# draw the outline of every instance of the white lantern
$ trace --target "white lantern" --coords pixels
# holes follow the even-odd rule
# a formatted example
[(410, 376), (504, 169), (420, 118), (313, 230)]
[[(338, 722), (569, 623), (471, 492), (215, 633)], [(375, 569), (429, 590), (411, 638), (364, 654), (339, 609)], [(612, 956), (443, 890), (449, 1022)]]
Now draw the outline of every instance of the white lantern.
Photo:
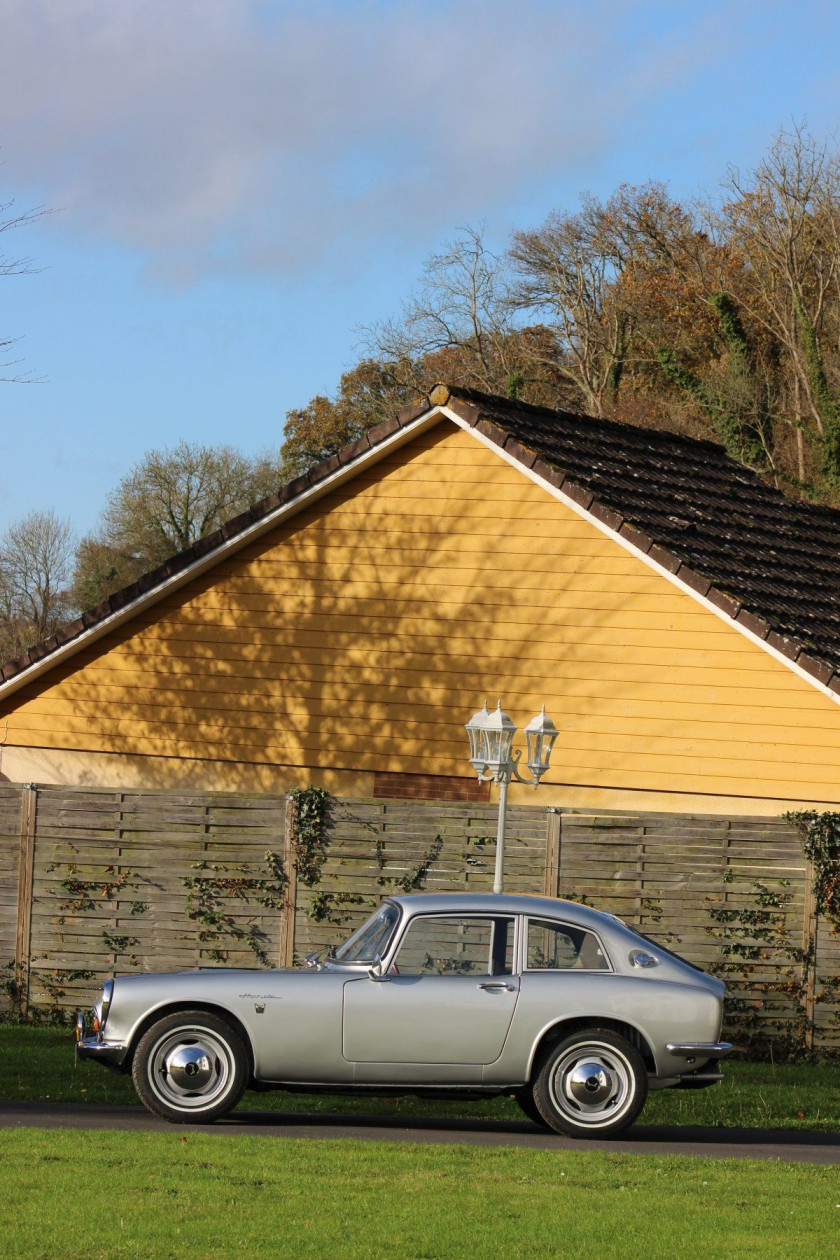
[(480, 778), (487, 771), (486, 746), (484, 736), (485, 724), (490, 715), (485, 701), (482, 710), (478, 711), (465, 725), (470, 743), (470, 761)]
[(485, 757), (487, 769), (497, 781), (509, 772), (513, 739), (517, 729), (510, 717), (502, 711), (500, 700), (497, 709), (488, 714), (484, 722), (483, 732), (485, 743)]
[(527, 764), (536, 786), (543, 774), (548, 770), (553, 746), (559, 732), (552, 720), (547, 716), (543, 705), (541, 713), (535, 716), (524, 729), (527, 747)]

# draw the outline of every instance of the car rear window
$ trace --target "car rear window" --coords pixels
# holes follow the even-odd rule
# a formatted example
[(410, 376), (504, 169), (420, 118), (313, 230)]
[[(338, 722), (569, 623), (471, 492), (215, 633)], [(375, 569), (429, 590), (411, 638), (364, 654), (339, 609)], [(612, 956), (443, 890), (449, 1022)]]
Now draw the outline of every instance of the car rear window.
[(579, 927), (547, 920), (528, 919), (526, 969), (531, 970), (609, 970), (609, 963), (598, 939), (592, 932)]

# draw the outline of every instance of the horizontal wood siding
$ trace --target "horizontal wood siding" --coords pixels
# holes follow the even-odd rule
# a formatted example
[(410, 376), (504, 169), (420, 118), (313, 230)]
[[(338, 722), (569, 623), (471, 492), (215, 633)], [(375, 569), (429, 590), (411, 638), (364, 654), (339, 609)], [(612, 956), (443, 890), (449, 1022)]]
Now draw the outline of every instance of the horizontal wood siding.
[(30, 747), (337, 770), (462, 776), (465, 772), (464, 722), (486, 697), (501, 696), (517, 722), (525, 722), (544, 700), (561, 729), (548, 782), (572, 787), (832, 802), (840, 801), (840, 707), (468, 435), (445, 422), (368, 471), (5, 702), (9, 743)]

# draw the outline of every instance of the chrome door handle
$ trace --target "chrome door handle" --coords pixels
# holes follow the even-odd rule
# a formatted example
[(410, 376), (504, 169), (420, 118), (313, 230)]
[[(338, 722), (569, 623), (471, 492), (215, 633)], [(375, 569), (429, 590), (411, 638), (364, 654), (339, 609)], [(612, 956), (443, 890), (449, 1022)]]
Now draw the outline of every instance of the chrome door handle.
[(515, 992), (515, 987), (514, 985), (501, 982), (492, 982), (488, 983), (480, 983), (478, 986), (479, 989), (490, 991), (502, 991)]

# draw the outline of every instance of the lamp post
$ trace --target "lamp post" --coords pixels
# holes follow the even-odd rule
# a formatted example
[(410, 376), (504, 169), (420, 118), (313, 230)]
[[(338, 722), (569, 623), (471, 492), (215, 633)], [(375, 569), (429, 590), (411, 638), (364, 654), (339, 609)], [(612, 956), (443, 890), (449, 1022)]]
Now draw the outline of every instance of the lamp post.
[(512, 753), (513, 739), (517, 729), (508, 715), (502, 711), (500, 700), (495, 711), (489, 711), (485, 700), (484, 707), (465, 724), (470, 743), (470, 761), (476, 771), (479, 781), (495, 781), (499, 788), (496, 858), (493, 893), (503, 892), (503, 879), (507, 792), (512, 779), (536, 786), (549, 767), (552, 749), (559, 732), (543, 708), (524, 728), (527, 751), (527, 766), (531, 776), (525, 777), (518, 772), (521, 750)]

